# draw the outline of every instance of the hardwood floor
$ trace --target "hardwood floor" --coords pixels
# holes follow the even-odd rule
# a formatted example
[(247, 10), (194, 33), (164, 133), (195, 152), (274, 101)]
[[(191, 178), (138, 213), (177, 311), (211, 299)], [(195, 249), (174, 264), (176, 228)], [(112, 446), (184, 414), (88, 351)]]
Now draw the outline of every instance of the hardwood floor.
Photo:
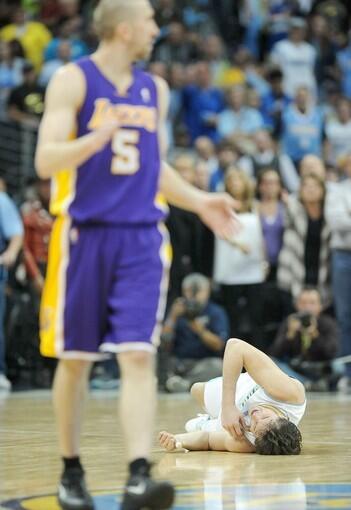
[[(320, 395), (314, 394), (309, 396), (307, 411), (302, 424), (304, 443), (303, 452), (300, 456), (276, 457), (266, 457), (253, 454), (238, 454), (207, 452), (175, 453), (166, 454), (157, 445), (156, 434), (159, 430), (182, 431), (185, 421), (199, 411), (187, 395), (160, 395), (153, 459), (158, 463), (154, 470), (156, 476), (171, 480), (177, 487), (177, 502), (173, 508), (217, 510), (229, 509), (248, 510), (269, 510), (346, 508), (351, 509), (351, 397), (336, 395)], [(54, 495), (61, 466), (57, 453), (55, 429), (49, 391), (12, 394), (6, 398), (0, 393), (0, 502), (0, 508), (39, 510), (54, 510), (58, 509)], [(116, 413), (118, 397), (115, 392), (104, 392), (91, 393), (88, 401), (83, 438), (83, 451), (82, 456), (87, 472), (89, 487), (96, 497), (97, 510), (117, 509), (116, 495), (120, 494), (126, 475), (123, 453), (123, 440)], [(19, 503), (20, 498), (30, 498)]]

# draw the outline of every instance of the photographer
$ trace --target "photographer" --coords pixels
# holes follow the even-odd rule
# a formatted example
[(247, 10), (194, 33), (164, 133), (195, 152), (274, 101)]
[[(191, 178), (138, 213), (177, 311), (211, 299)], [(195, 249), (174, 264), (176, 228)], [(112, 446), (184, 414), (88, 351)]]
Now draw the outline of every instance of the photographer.
[(169, 392), (188, 391), (192, 383), (199, 380), (207, 380), (221, 375), (222, 369), (222, 358), (226, 341), (229, 335), (228, 319), (223, 309), (209, 300), (210, 294), (210, 282), (206, 277), (198, 273), (193, 273), (184, 278), (182, 285), (182, 292), (183, 296), (174, 302), (166, 319), (162, 334), (162, 344), (160, 352), (160, 368), (164, 374), (164, 385)]
[(317, 289), (313, 287), (304, 287), (296, 299), (296, 313), (289, 315), (280, 328), (274, 343), (270, 350), (272, 356), (281, 368), (290, 375), (304, 383), (307, 389), (323, 390), (328, 389), (331, 375), (331, 366), (329, 362), (335, 357), (338, 347), (338, 335), (336, 323), (331, 317), (321, 314), (322, 308), (321, 297)]

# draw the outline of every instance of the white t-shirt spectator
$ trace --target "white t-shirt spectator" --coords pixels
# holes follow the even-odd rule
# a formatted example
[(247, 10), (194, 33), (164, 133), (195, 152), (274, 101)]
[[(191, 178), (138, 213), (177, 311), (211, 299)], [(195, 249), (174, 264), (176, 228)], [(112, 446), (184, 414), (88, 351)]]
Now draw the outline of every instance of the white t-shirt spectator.
[(262, 283), (265, 279), (265, 254), (263, 237), (261, 225), (259, 217), (257, 213), (241, 213), (239, 217), (242, 228), (239, 234), (237, 234), (233, 240), (235, 243), (239, 243), (247, 249), (247, 253), (243, 253), (241, 249), (227, 241), (217, 238), (215, 239), (214, 282), (226, 285)]
[(296, 90), (299, 86), (307, 86), (314, 95), (316, 92), (316, 81), (314, 72), (316, 59), (316, 51), (312, 45), (306, 42), (295, 44), (288, 40), (284, 40), (277, 43), (272, 50), (271, 57), (272, 61), (280, 67), (283, 73), (283, 80), (284, 92), (289, 96), (294, 97)]
[(351, 120), (346, 123), (342, 123), (337, 119), (331, 119), (326, 122), (325, 129), (326, 138), (330, 145), (330, 154), (329, 158), (331, 163), (337, 164), (340, 157), (344, 156), (351, 151)]

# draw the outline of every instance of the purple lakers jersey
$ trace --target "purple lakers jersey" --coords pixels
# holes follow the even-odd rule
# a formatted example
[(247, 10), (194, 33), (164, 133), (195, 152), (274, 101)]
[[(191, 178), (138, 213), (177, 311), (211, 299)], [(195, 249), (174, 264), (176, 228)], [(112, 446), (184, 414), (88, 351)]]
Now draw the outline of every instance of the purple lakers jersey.
[(110, 120), (116, 120), (120, 126), (110, 142), (105, 147), (76, 169), (67, 169), (57, 173), (53, 179), (51, 209), (54, 215), (68, 214), (78, 223), (148, 224), (157, 222), (165, 216), (166, 206), (158, 194), (158, 185), (160, 169), (160, 155), (158, 139), (158, 101), (156, 84), (150, 75), (133, 67), (133, 80), (126, 94), (121, 96), (113, 83), (104, 76), (92, 59), (86, 58), (76, 62), (84, 74), (86, 82), (86, 96), (77, 118), (77, 137), (87, 134)]

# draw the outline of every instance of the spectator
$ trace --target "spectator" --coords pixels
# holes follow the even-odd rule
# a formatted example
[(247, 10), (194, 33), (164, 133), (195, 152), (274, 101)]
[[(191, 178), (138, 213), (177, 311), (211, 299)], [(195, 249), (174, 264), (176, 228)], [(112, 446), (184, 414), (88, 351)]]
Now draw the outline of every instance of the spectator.
[(218, 114), (224, 109), (224, 101), (222, 91), (218, 88), (212, 85), (210, 69), (209, 64), (205, 62), (199, 62), (196, 66), (196, 80), (194, 84), (188, 85), (183, 89), (183, 104), (185, 119), (185, 123), (188, 129), (192, 141), (199, 137), (205, 136), (211, 139), (215, 144), (219, 139), (217, 128), (218, 120)]
[(8, 100), (8, 117), (12, 120), (28, 127), (37, 128), (44, 108), (44, 89), (38, 83), (37, 78), (37, 74), (34, 68), (31, 64), (25, 64), (23, 71), (23, 75), (24, 79), (23, 84), (13, 89)]
[(11, 382), (6, 378), (5, 355), (5, 342), (4, 323), (6, 299), (6, 285), (8, 270), (14, 265), (22, 245), (23, 235), (23, 229), (20, 217), (15, 205), (7, 194), (5, 182), (0, 178), (0, 390), (11, 390)]
[[(168, 298), (168, 303), (170, 304), (181, 295), (181, 283), (185, 276), (189, 274), (200, 270), (202, 257), (202, 243), (203, 225), (196, 215), (190, 212), (178, 208), (174, 206), (170, 206), (170, 210), (166, 224), (169, 231), (173, 252), (173, 258), (170, 273), (170, 282)], [(181, 153), (173, 159), (173, 166), (185, 180), (191, 184), (195, 184), (195, 164), (194, 157), (186, 153)]]
[(332, 35), (328, 26), (327, 19), (319, 14), (316, 14), (312, 17), (310, 26), (311, 30), (309, 41), (316, 51), (316, 61), (315, 74), (319, 91), (323, 91), (326, 81), (334, 79), (336, 72), (335, 66), (336, 62), (336, 47), (334, 41), (333, 43)]
[(268, 9), (266, 25), (267, 51), (270, 51), (280, 40), (286, 40), (291, 24), (291, 17), (293, 9), (293, 2), (290, 0), (270, 0), (268, 3)]
[(209, 169), (208, 164), (205, 160), (198, 159), (195, 166), (195, 186), (199, 189), (203, 190), (204, 191), (209, 191), (209, 186), (210, 182), (209, 181), (210, 173)]
[(185, 84), (184, 73), (184, 65), (177, 63), (171, 65), (169, 70), (168, 79), (170, 90), (170, 100), (167, 123), (169, 135), (169, 144), (170, 148), (174, 147), (174, 132), (182, 126), (182, 91)]
[(21, 209), (24, 227), (24, 241), (23, 252), (28, 281), (36, 296), (40, 297), (43, 286), (47, 263), (49, 239), (53, 223), (53, 219), (49, 212), (50, 186), (50, 181), (37, 179), (35, 187), (35, 198), (27, 201), (23, 204)]
[(351, 34), (349, 32), (348, 45), (337, 53), (337, 62), (339, 69), (341, 73), (341, 80), (342, 92), (347, 98), (351, 100)]
[(185, 26), (180, 21), (172, 21), (164, 31), (165, 38), (159, 42), (154, 51), (153, 60), (161, 61), (167, 63), (176, 63), (174, 62), (185, 64), (192, 60), (197, 56), (195, 47), (188, 39)]
[(274, 169), (279, 175), (285, 188), (290, 192), (297, 191), (299, 184), (299, 180), (298, 175), (293, 163), (288, 155), (276, 150), (272, 139), (268, 131), (263, 130), (259, 130), (252, 136), (256, 146), (256, 152), (251, 156), (244, 156), (239, 160), (238, 165), (241, 169), (245, 171), (249, 177), (256, 179), (259, 173), (264, 169)]
[(238, 85), (232, 88), (228, 94), (228, 101), (227, 108), (218, 116), (218, 131), (221, 138), (228, 138), (235, 135), (235, 138), (242, 136), (244, 139), (263, 127), (263, 118), (258, 110), (251, 108), (246, 105), (246, 88)]
[(216, 170), (211, 174), (209, 186), (210, 191), (224, 191), (224, 186), (225, 176), (228, 169), (232, 166), (238, 161), (239, 155), (233, 144), (229, 142), (224, 141), (219, 144), (217, 148), (218, 166)]
[(49, 61), (45, 62), (42, 68), (39, 76), (38, 83), (41, 87), (46, 88), (51, 78), (56, 71), (61, 67), (71, 61), (71, 46), (70, 42), (66, 40), (62, 40), (59, 44), (57, 50), (57, 58)]
[(278, 267), (278, 283), (281, 289), (287, 293), (287, 297), (295, 299), (305, 285), (314, 285), (321, 294), (323, 306), (329, 305), (331, 297), (330, 286), (330, 230), (325, 221), (324, 215), (325, 183), (316, 176), (308, 173), (301, 181), (299, 196), (290, 196), (287, 203), (286, 212), (286, 223), (282, 249), (280, 253)]
[(57, 0), (42, 0), (39, 7), (40, 9), (39, 18), (45, 25), (51, 29), (54, 29), (59, 23), (60, 19), (62, 15), (62, 8), (61, 3)]
[(326, 120), (325, 133), (326, 137), (325, 144), (325, 155), (328, 162), (335, 165), (340, 161), (340, 159), (348, 153), (351, 147), (351, 102), (346, 98), (342, 98), (338, 101), (337, 108), (337, 117)]
[(175, 0), (158, 0), (155, 11), (155, 19), (157, 24), (161, 29), (169, 24), (174, 21), (177, 21), (181, 22), (182, 18), (182, 14), (181, 10), (176, 5)]
[(262, 292), (266, 266), (263, 237), (259, 216), (254, 203), (252, 182), (244, 173), (234, 167), (227, 170), (225, 182), (225, 190), (238, 201), (238, 214), (243, 227), (241, 232), (232, 239), (226, 241), (216, 238), (215, 243), (215, 258), (213, 279), (220, 286), (223, 303), (229, 317), (231, 338), (243, 336), (249, 339), (250, 343), (260, 348), (263, 348), (263, 325)]
[(221, 77), (224, 71), (229, 65), (225, 52), (222, 39), (218, 35), (214, 34), (211, 34), (203, 39), (201, 47), (202, 55), (205, 61), (209, 63), (211, 73), (211, 77), (212, 83), (216, 86), (221, 86)]
[(305, 41), (306, 33), (306, 22), (301, 18), (292, 18), (290, 24), (289, 36), (287, 40), (279, 41), (273, 48), (271, 56), (272, 62), (280, 67), (283, 73), (284, 79), (284, 91), (289, 97), (294, 97), (298, 88), (302, 86), (306, 87), (314, 96), (317, 90), (314, 72), (317, 57), (316, 52), (312, 45)]
[(282, 199), (282, 183), (279, 173), (273, 168), (267, 168), (260, 171), (258, 175), (257, 182), (258, 208), (261, 220), (266, 255), (269, 266), (269, 272), (267, 278), (270, 281), (276, 281), (276, 277), (279, 253), (282, 247), (285, 220), (284, 216), (285, 208)]
[(331, 364), (322, 362), (331, 362), (337, 353), (338, 347), (338, 332), (335, 320), (329, 316), (322, 313), (322, 306), (321, 297), (317, 289), (313, 287), (303, 287), (298, 295), (295, 304), (297, 312), (288, 316), (282, 324), (270, 352), (278, 366), (289, 375), (296, 378), (306, 385), (306, 389), (329, 389), (329, 381), (331, 373)]
[(250, 0), (243, 2), (242, 9), (242, 17), (244, 21), (245, 30), (244, 39), (244, 44), (253, 55), (257, 58), (259, 58), (261, 53), (259, 44), (261, 32), (267, 20), (267, 6), (265, 3), (255, 0)]
[(295, 100), (287, 109), (283, 114), (282, 120), (283, 124), (282, 143), (282, 151), (291, 158), (297, 169), (302, 158), (307, 154), (313, 154), (320, 157), (322, 153), (323, 121), (322, 115), (318, 107), (313, 105), (309, 91), (306, 87), (299, 87), (297, 90)]
[(21, 43), (25, 51), (26, 58), (30, 61), (38, 72), (42, 64), (44, 50), (51, 40), (51, 34), (44, 24), (40, 22), (28, 20), (25, 10), (21, 7), (16, 7), (13, 12), (12, 24), (11, 23), (0, 30), (0, 39), (6, 41), (10, 41), (17, 38)]
[(58, 57), (59, 59), (58, 52), (60, 44), (64, 41), (68, 42), (71, 48), (71, 60), (76, 60), (87, 55), (89, 51), (86, 43), (82, 40), (80, 32), (80, 24), (73, 20), (68, 19), (60, 26), (59, 31), (59, 35), (51, 40), (47, 46), (44, 53), (45, 61), (56, 60)]
[[(351, 153), (349, 153), (345, 159), (342, 166), (346, 176), (345, 180), (339, 183), (332, 184), (328, 190), (326, 205), (326, 218), (332, 234), (331, 247), (332, 245), (332, 271), (333, 293), (336, 316), (339, 325), (341, 336), (341, 355), (351, 355), (351, 316), (349, 307), (351, 300)], [(345, 367), (345, 375), (339, 383), (339, 388), (343, 391), (351, 393), (351, 365), (349, 362)]]
[(23, 74), (22, 74), (25, 61), (21, 58), (15, 57), (13, 54), (9, 43), (4, 41), (0, 41), (0, 118), (6, 118), (7, 102), (11, 89), (21, 84), (23, 80)]
[(283, 75), (280, 69), (274, 68), (268, 72), (267, 77), (271, 90), (262, 97), (261, 106), (261, 113), (264, 119), (265, 127), (271, 130), (273, 136), (279, 139), (281, 134), (281, 119), (283, 113), (291, 102), (291, 98), (284, 93), (283, 86)]
[(216, 148), (215, 144), (211, 140), (211, 139), (205, 136), (200, 136), (195, 140), (194, 147), (197, 155), (201, 160), (205, 161), (210, 174), (211, 174), (217, 169), (218, 165), (218, 161), (216, 153)]
[(326, 168), (324, 163), (322, 159), (312, 154), (307, 154), (302, 158), (299, 169), (300, 173), (300, 177), (303, 178), (309, 175), (314, 175), (320, 180), (324, 182), (326, 181)]
[(194, 273), (187, 276), (182, 283), (182, 289), (183, 297), (175, 301), (165, 322), (162, 337), (164, 348), (170, 356), (168, 363), (168, 377), (166, 384), (167, 391), (188, 391), (191, 385), (197, 380), (206, 380), (210, 377), (220, 376), (222, 371), (222, 358), (226, 342), (229, 334), (228, 319), (223, 309), (210, 301), (210, 281), (201, 274)]

